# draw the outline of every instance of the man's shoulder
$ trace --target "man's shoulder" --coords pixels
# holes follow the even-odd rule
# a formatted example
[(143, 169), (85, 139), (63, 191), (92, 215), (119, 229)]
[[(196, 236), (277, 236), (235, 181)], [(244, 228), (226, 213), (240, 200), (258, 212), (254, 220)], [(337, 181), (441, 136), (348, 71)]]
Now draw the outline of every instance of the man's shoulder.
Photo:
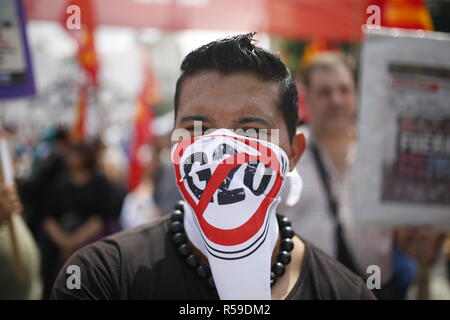
[(137, 245), (142, 248), (143, 243), (150, 245), (154, 245), (161, 244), (162, 239), (166, 237), (169, 227), (170, 217), (166, 215), (155, 220), (149, 223), (144, 224), (139, 226), (130, 228), (113, 234), (106, 237), (99, 242), (112, 243), (120, 247), (128, 247), (132, 246)]
[(163, 245), (169, 226), (170, 217), (164, 216), (157, 219), (152, 222), (120, 231), (105, 237), (78, 250), (76, 254), (84, 254), (95, 251), (101, 251), (109, 253), (113, 253), (118, 251), (122, 254), (126, 254), (130, 251), (139, 250), (150, 250), (159, 246)]
[(307, 249), (308, 253), (305, 257), (305, 263), (307, 270), (307, 276), (312, 288), (316, 292), (312, 293), (319, 299), (359, 300), (362, 299), (374, 299), (373, 295), (366, 285), (362, 278), (351, 271), (346, 267), (323, 251), (307, 241), (303, 240)]

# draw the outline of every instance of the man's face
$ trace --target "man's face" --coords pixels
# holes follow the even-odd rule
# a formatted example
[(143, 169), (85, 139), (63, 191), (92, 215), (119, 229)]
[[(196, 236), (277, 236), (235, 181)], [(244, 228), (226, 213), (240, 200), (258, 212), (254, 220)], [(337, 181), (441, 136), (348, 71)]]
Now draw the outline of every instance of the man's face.
[(323, 134), (332, 134), (340, 132), (349, 128), (353, 123), (356, 100), (356, 92), (354, 80), (349, 70), (344, 65), (338, 65), (330, 69), (319, 68), (312, 71), (310, 78), (309, 86), (306, 91), (306, 99), (311, 118), (311, 125), (316, 132)]
[(258, 130), (263, 129), (267, 130), (267, 140), (271, 142), (271, 129), (279, 129), (279, 145), (289, 157), (291, 169), (293, 169), (304, 149), (304, 140), (303, 135), (298, 135), (290, 141), (286, 124), (279, 106), (279, 83), (272, 81), (264, 81), (254, 74), (249, 72), (241, 72), (225, 75), (213, 70), (205, 70), (186, 78), (182, 86), (179, 100), (179, 104), (175, 124), (175, 129), (186, 129), (194, 133), (194, 121), (202, 121), (203, 130), (224, 128), (232, 130), (241, 129), (245, 130), (250, 129)]

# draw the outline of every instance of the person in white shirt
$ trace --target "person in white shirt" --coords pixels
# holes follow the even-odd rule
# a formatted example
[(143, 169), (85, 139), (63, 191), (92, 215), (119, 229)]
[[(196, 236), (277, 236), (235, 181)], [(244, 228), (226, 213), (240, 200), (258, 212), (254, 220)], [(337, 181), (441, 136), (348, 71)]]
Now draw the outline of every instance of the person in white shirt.
[[(309, 117), (309, 126), (299, 128), (307, 135), (307, 147), (301, 161), (296, 168), (303, 180), (303, 191), (299, 201), (293, 207), (285, 207), (284, 214), (291, 219), (294, 230), (330, 255), (336, 258), (350, 269), (364, 278), (369, 276), (367, 268), (372, 265), (379, 266), (381, 273), (381, 287), (387, 290), (374, 290), (379, 298), (395, 298), (392, 287), (393, 269), (394, 231), (388, 228), (368, 228), (356, 227), (353, 223), (354, 214), (351, 210), (350, 169), (353, 163), (353, 156), (356, 143), (356, 129), (355, 125), (357, 96), (356, 79), (353, 64), (348, 58), (338, 53), (323, 53), (303, 70), (302, 77)], [(404, 237), (396, 239), (396, 245), (408, 253), (416, 252), (409, 247), (412, 241), (401, 241), (409, 237)], [(422, 255), (411, 255), (419, 261), (429, 261), (422, 250)], [(415, 237), (417, 231), (406, 228), (401, 231)], [(430, 250), (429, 255), (435, 254), (436, 250)], [(436, 246), (430, 243), (430, 248)], [(434, 237), (429, 241), (434, 242)]]
[(119, 220), (122, 229), (125, 229), (137, 226), (154, 221), (162, 215), (161, 211), (155, 200), (155, 178), (158, 168), (158, 163), (159, 161), (157, 149), (151, 146), (148, 146), (145, 159), (141, 159), (145, 165), (145, 172), (139, 185), (133, 190), (126, 195), (122, 208)]

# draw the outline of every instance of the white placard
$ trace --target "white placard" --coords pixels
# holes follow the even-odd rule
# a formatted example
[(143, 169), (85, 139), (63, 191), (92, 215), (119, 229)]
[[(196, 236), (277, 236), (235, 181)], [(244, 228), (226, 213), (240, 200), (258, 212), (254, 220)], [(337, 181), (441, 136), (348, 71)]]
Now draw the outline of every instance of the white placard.
[(355, 164), (352, 173), (353, 203), (356, 223), (363, 225), (433, 225), (445, 230), (450, 230), (450, 38), (447, 34), (418, 31), (410, 31), (394, 29), (382, 29), (367, 32), (362, 52), (360, 75), (360, 104), (358, 128), (358, 147)]

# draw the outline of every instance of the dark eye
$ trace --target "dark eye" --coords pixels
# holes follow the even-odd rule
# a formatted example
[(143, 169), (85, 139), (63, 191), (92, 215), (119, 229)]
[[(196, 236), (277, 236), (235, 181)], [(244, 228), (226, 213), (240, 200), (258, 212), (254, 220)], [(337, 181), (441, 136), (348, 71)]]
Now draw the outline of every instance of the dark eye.
[(188, 126), (190, 127), (186, 127), (186, 131), (187, 130), (193, 134), (193, 135), (198, 136), (206, 134), (204, 133), (210, 128), (202, 126), (200, 131), (198, 128), (197, 130), (198, 132), (195, 131), (196, 128), (193, 126)]
[(348, 94), (350, 92), (350, 88), (347, 86), (342, 86), (341, 88), (341, 92), (344, 94)]
[(328, 88), (321, 88), (318, 92), (320, 96), (325, 97), (326, 97), (330, 96), (331, 92), (332, 91)]

